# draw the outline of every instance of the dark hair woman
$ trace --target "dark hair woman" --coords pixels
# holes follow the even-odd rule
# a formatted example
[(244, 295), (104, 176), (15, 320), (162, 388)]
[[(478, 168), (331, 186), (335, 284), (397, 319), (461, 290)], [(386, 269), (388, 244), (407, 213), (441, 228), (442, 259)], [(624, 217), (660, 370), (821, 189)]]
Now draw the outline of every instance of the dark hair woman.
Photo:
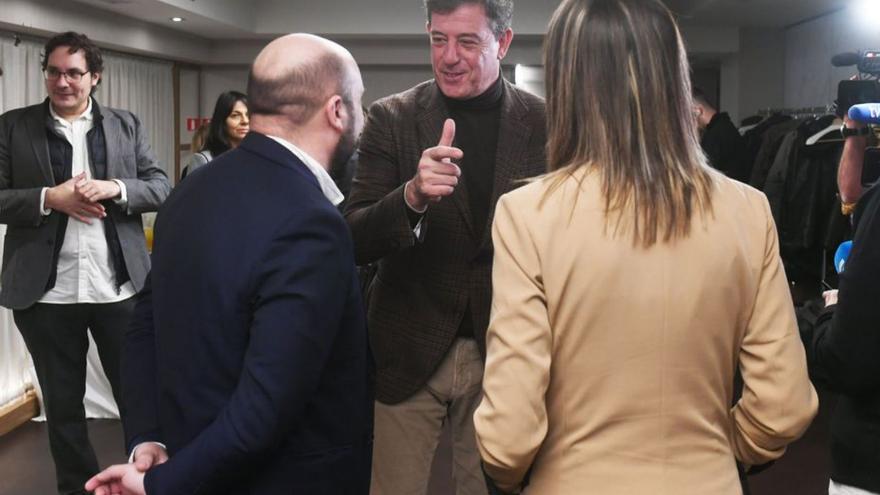
[(249, 130), (249, 118), (246, 95), (237, 91), (227, 91), (218, 96), (203, 148), (195, 151), (181, 173), (181, 179), (198, 168), (206, 164), (217, 156), (230, 149), (236, 148)]
[[(549, 174), (501, 197), (494, 218), (493, 313), (488, 331), (483, 398), (474, 419), (485, 470), (501, 490), (542, 495), (703, 493), (741, 495), (736, 459), (750, 465), (774, 460), (807, 428), (817, 409), (817, 398), (809, 378), (767, 199), (760, 193), (709, 168), (698, 141), (685, 47), (673, 16), (659, 0), (564, 0), (553, 16), (545, 42)], [(741, 369), (745, 391), (732, 408), (734, 374)]]

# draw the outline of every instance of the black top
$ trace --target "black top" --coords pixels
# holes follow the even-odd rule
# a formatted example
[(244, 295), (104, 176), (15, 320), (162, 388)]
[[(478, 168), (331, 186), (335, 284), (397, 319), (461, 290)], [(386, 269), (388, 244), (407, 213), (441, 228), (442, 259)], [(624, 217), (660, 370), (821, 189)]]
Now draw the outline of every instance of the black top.
[[(456, 131), (453, 146), (460, 148), (464, 155), (459, 164), (462, 170), (461, 180), (467, 183), (469, 205), (476, 228), (482, 233), (487, 219), (493, 183), (495, 156), (497, 147), (500, 113), (503, 90), (502, 78), (500, 76), (484, 93), (471, 99), (461, 100), (443, 96), (449, 115), (456, 122)], [(409, 209), (408, 214), (411, 225), (414, 229), (422, 215)]]
[[(484, 232), (490, 209), (490, 200), (494, 183), (495, 156), (497, 148), (503, 87), (501, 75), (484, 93), (471, 99), (459, 100), (443, 96), (451, 117), (456, 123), (456, 131), (453, 145), (463, 150), (463, 157), (459, 163), (462, 173), (460, 180), (465, 186), (474, 227), (478, 235)], [(474, 325), (470, 303), (459, 328), (458, 336), (472, 338), (474, 334)]]
[(880, 305), (877, 300), (880, 295), (880, 192), (875, 186), (860, 199), (852, 251), (840, 279), (839, 303), (826, 309), (820, 316), (812, 333), (801, 334), (805, 341), (811, 378), (840, 394), (832, 419), (831, 431), (832, 467), (831, 478), (836, 482), (880, 493)]
[(728, 114), (721, 112), (714, 115), (702, 136), (701, 145), (709, 160), (711, 166), (722, 172), (729, 177), (747, 183), (751, 172), (751, 165), (748, 161), (745, 141), (731, 120)]
[(503, 88), (500, 76), (494, 84), (479, 96), (466, 100), (460, 100), (444, 97), (451, 117), (456, 122), (456, 130), (454, 145), (463, 150), (463, 157), (459, 164), (462, 171), (462, 180), (466, 185), (468, 199), (474, 225), (478, 233), (482, 233), (488, 217), (490, 199), (492, 192), (496, 153), (498, 138), (501, 101)]

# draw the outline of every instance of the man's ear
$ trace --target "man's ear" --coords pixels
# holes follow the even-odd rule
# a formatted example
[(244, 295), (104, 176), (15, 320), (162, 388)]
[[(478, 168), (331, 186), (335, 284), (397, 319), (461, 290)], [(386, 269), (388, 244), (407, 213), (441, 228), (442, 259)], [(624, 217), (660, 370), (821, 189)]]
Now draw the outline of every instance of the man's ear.
[(507, 28), (498, 40), (499, 42), (498, 59), (502, 61), (505, 57), (511, 44), (513, 37), (513, 32), (511, 28)]
[(345, 120), (347, 117), (345, 114), (345, 105), (340, 95), (334, 95), (325, 103), (324, 112), (330, 126), (342, 133), (345, 129)]
[(98, 83), (102, 77), (102, 73), (98, 72), (100, 73), (93, 73), (92, 76), (91, 86), (94, 88)]

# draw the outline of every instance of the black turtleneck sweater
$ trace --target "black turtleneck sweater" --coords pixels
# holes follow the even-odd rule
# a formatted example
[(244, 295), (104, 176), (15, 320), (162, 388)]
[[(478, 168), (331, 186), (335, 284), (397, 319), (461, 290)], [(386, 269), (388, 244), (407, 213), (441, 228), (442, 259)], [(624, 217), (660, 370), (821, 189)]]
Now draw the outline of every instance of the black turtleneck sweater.
[[(460, 100), (443, 96), (450, 116), (456, 122), (456, 132), (453, 145), (463, 150), (463, 157), (458, 163), (462, 171), (461, 181), (467, 190), (471, 219), (477, 238), (475, 242), (479, 243), (487, 225), (494, 180), (494, 171), (500, 121), (501, 104), (504, 88), (500, 75), (495, 83), (480, 95), (470, 99)], [(459, 328), (458, 337), (474, 338), (473, 314), (470, 305), (468, 305)], [(411, 226), (415, 227), (422, 215), (408, 209)]]
[[(461, 181), (466, 184), (472, 222), (479, 237), (483, 232), (486, 225), (493, 186), (494, 170), (500, 120), (501, 102), (504, 88), (501, 76), (482, 94), (473, 98), (461, 100), (443, 96), (449, 115), (456, 122), (456, 132), (453, 145), (463, 150), (463, 157), (458, 163), (462, 171)], [(415, 228), (422, 215), (408, 209), (411, 226)]]
[[(463, 158), (458, 162), (462, 172), (461, 179), (467, 190), (468, 200), (477, 243), (481, 242), (488, 218), (494, 182), (495, 162), (500, 124), (501, 103), (504, 88), (500, 75), (495, 83), (479, 96), (465, 100), (458, 100), (443, 96), (451, 117), (456, 123), (456, 132), (453, 145), (463, 150)], [(468, 305), (459, 328), (458, 337), (474, 338), (474, 330), (472, 308)]]
[[(466, 100), (454, 99), (442, 95), (450, 116), (456, 122), (456, 131), (453, 145), (463, 151), (463, 157), (458, 163), (462, 172), (459, 184), (465, 184), (472, 223), (477, 237), (475, 242), (480, 243), (487, 224), (494, 181), (495, 162), (500, 124), (501, 103), (504, 90), (501, 76), (481, 95)], [(473, 318), (469, 304), (459, 328), (458, 336), (469, 338), (474, 338)], [(412, 228), (416, 226), (422, 215), (408, 209), (408, 215)]]
[(454, 145), (463, 151), (463, 157), (459, 162), (470, 208), (472, 222), (479, 242), (488, 220), (489, 209), (493, 186), (494, 172), (500, 120), (501, 101), (503, 93), (502, 80), (500, 76), (493, 85), (480, 95), (466, 100), (458, 100), (443, 96), (451, 117), (456, 123), (456, 130)]

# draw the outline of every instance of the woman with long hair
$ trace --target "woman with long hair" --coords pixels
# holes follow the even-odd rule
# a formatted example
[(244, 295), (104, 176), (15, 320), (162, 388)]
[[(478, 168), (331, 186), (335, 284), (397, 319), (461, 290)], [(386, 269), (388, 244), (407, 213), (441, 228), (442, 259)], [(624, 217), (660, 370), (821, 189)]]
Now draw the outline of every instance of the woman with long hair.
[(195, 151), (181, 173), (181, 180), (196, 169), (206, 164), (219, 155), (238, 146), (249, 130), (249, 118), (246, 95), (237, 91), (227, 91), (220, 94), (216, 102), (203, 147)]
[[(817, 397), (810, 383), (768, 203), (761, 193), (709, 168), (699, 145), (685, 47), (673, 16), (659, 0), (564, 0), (553, 16), (545, 42), (548, 133), (548, 174), (500, 198), (494, 224), (493, 313), (488, 331), (483, 400), (475, 415), (478, 444), (489, 476), (501, 490), (538, 494), (741, 494), (736, 459), (752, 466), (776, 459), (805, 431), (817, 409)], [(736, 368), (741, 370), (745, 385), (741, 398), (731, 408)]]

